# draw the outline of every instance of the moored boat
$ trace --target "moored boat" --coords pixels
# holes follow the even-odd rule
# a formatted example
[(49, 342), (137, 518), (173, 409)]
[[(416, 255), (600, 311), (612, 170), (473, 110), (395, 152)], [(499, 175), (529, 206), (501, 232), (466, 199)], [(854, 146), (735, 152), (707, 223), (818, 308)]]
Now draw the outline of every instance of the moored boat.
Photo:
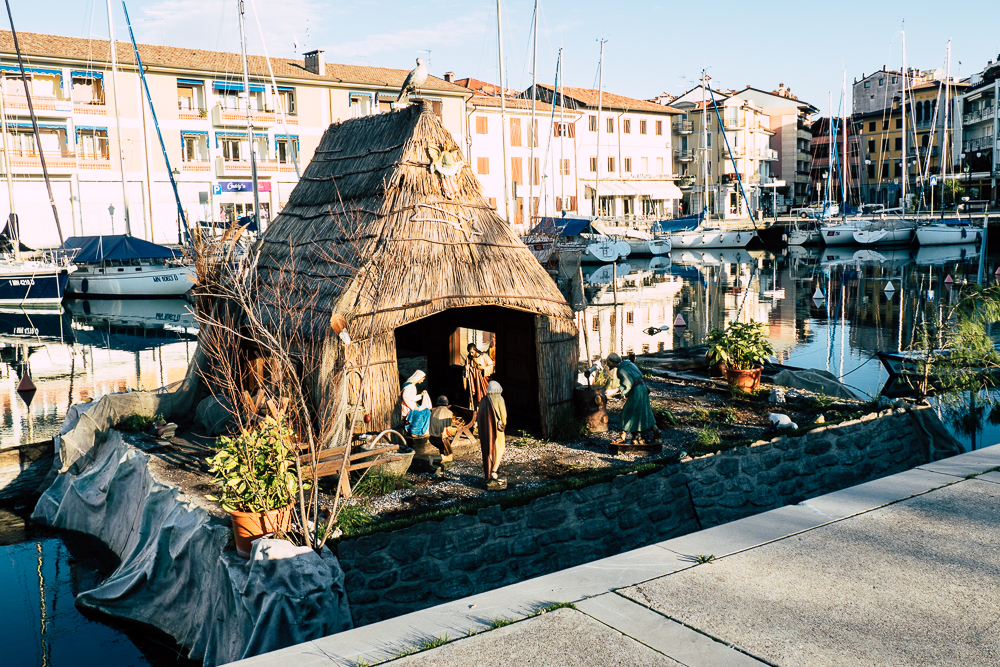
[(916, 229), (916, 239), (921, 246), (936, 245), (955, 245), (977, 243), (982, 240), (982, 229), (968, 221), (958, 220), (947, 220), (939, 222), (921, 226)]
[(193, 267), (180, 262), (176, 252), (169, 248), (126, 235), (108, 236), (72, 237), (66, 240), (65, 248), (79, 250), (75, 260), (77, 268), (68, 282), (66, 291), (76, 295), (121, 297), (156, 297), (179, 296), (188, 292), (194, 284), (195, 276)]

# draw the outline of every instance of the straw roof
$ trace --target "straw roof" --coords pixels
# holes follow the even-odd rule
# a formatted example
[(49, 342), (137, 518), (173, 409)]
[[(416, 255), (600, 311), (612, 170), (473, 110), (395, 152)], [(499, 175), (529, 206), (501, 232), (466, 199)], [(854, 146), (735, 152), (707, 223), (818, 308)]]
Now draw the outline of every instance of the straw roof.
[(387, 333), (402, 325), (450, 308), (491, 305), (561, 318), (572, 318), (572, 311), (552, 279), (483, 196), (479, 182), (467, 164), (448, 179), (430, 170), (433, 152), (444, 147), (463, 160), (459, 149), (433, 112), (431, 102), (422, 101), (394, 112), (354, 119), (330, 126), (282, 213), (269, 226), (258, 245), (257, 271), (262, 284), (283, 285), (281, 298), (311, 311), (302, 321), (309, 339), (324, 339), (333, 313), (346, 317), (352, 339)]

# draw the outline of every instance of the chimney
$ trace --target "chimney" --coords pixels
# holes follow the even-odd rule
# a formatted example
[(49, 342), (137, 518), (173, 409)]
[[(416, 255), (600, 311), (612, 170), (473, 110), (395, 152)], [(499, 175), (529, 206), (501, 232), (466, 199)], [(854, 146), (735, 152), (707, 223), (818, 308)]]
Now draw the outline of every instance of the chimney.
[(305, 69), (309, 72), (321, 76), (325, 75), (325, 64), (324, 51), (319, 49), (304, 53), (304, 59)]
[(444, 73), (444, 80), (449, 83), (454, 83), (455, 77), (455, 76), (454, 72), (449, 71), (449, 72)]

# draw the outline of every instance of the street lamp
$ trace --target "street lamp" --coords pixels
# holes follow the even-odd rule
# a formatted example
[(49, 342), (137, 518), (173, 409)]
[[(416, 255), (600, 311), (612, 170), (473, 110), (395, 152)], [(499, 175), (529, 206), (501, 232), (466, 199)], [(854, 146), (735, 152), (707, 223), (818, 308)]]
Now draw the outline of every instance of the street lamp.
[(109, 205), (108, 209), (109, 215), (110, 213), (111, 221), (112, 235), (114, 235), (114, 216), (115, 208), (113, 205)]

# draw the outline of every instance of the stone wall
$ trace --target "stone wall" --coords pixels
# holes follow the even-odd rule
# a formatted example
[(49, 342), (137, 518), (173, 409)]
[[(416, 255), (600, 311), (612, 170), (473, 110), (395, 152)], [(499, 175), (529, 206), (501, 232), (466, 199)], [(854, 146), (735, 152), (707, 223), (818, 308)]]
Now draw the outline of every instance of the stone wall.
[(668, 466), (642, 477), (634, 473), (617, 477), (613, 481), (543, 497), (523, 506), (503, 509), (498, 505), (479, 510), (476, 515), (457, 515), (417, 524), (402, 530), (341, 541), (337, 549), (355, 625), (363, 625), (499, 587), (765, 511), (910, 468), (930, 459), (931, 439), (938, 439), (943, 429), (920, 427), (919, 422), (937, 422), (929, 408), (910, 412), (901, 410), (814, 430), (798, 438), (780, 438)]

